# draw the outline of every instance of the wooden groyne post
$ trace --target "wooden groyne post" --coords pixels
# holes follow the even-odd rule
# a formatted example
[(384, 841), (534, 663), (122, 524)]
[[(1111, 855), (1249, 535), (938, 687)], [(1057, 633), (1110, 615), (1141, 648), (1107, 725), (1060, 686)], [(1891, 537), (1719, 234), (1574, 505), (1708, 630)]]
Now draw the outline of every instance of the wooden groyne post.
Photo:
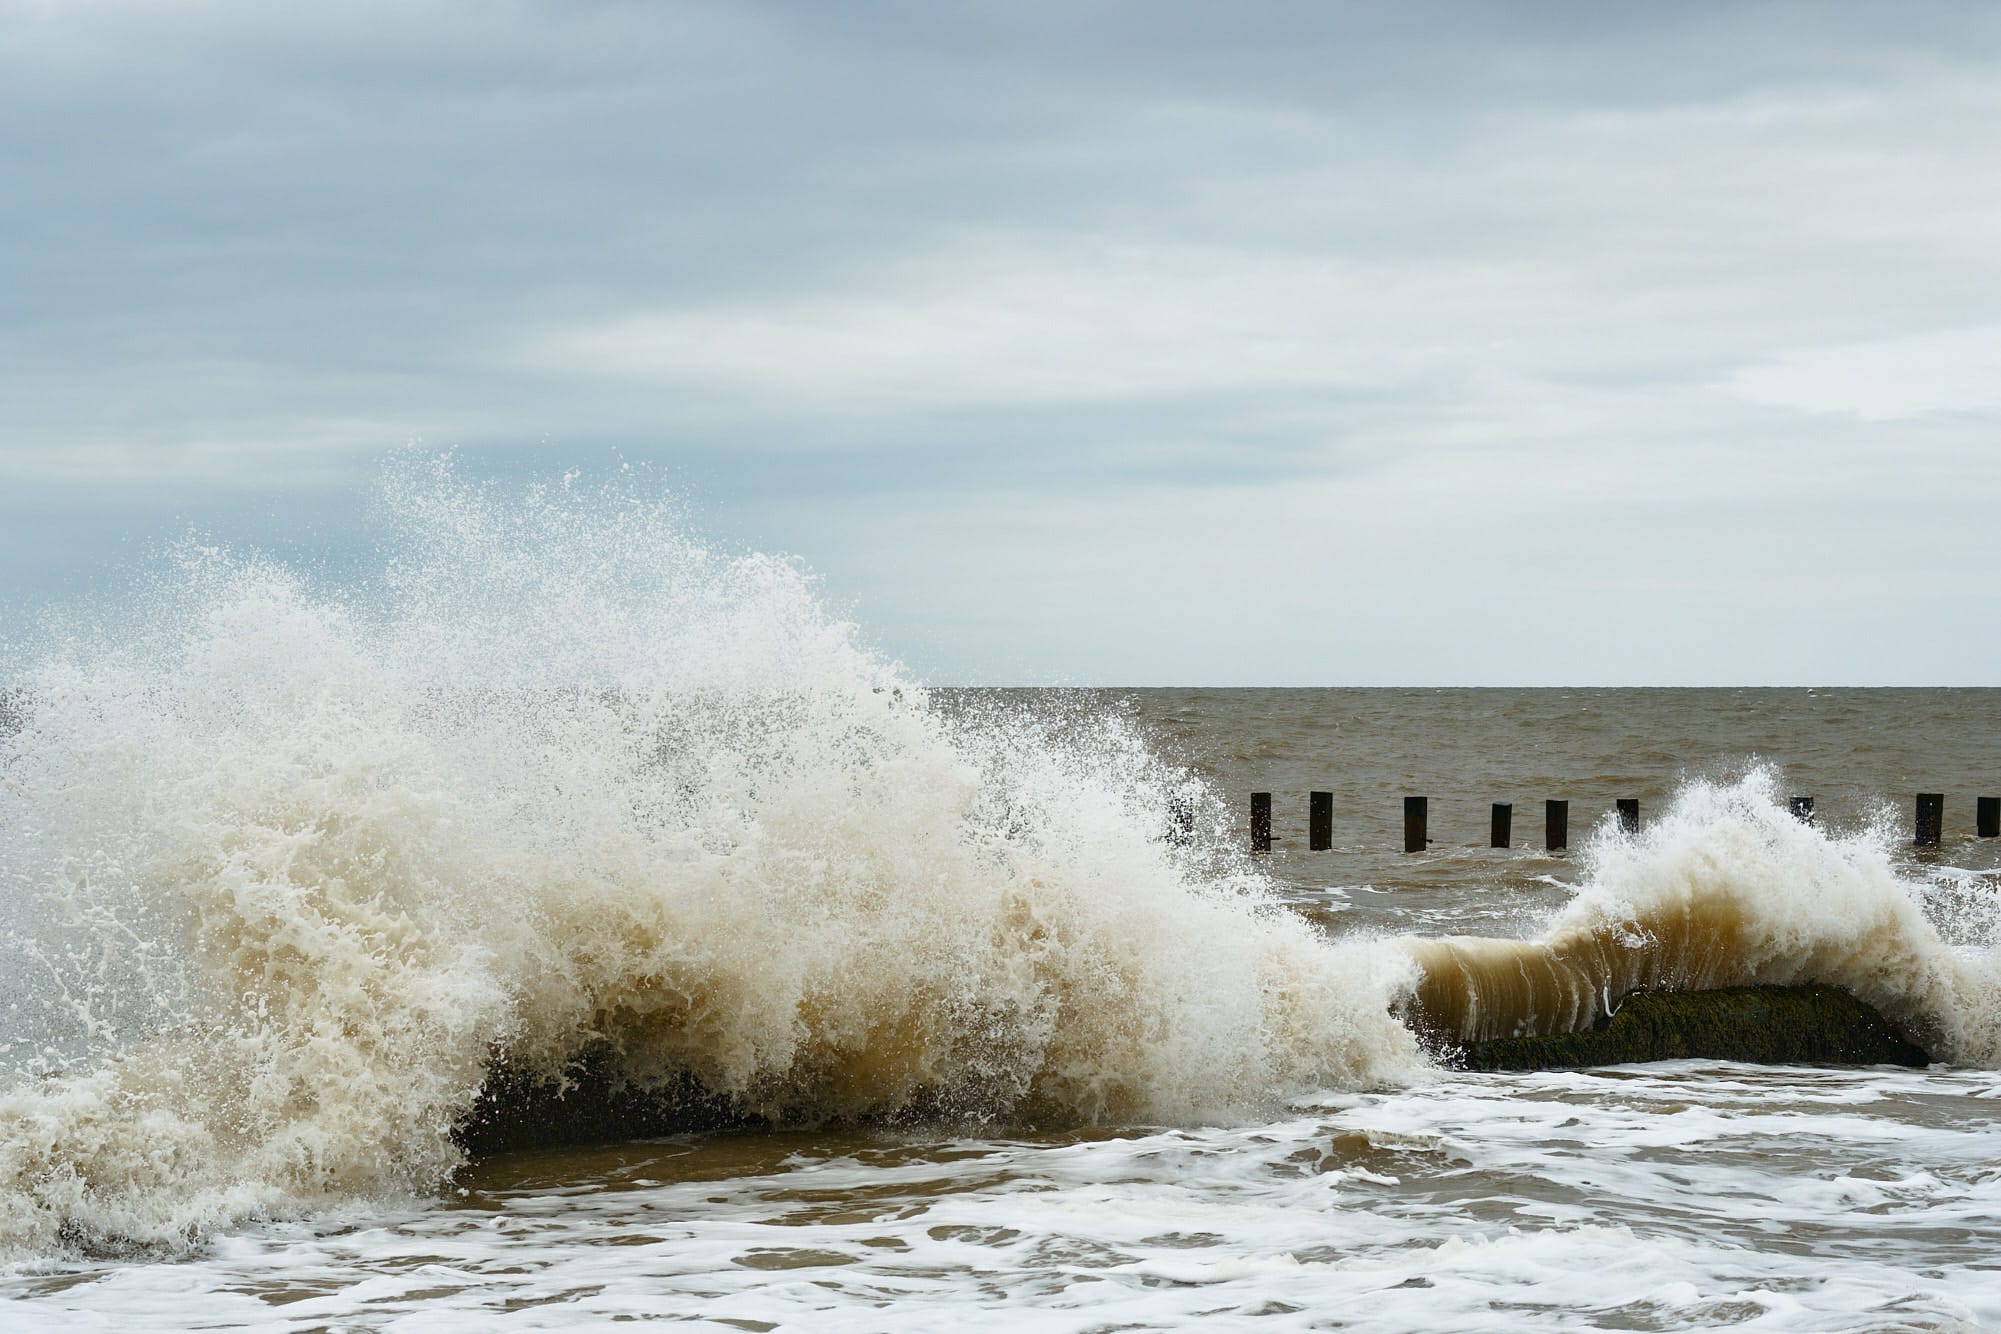
[[(1914, 846), (1935, 847), (1942, 845), (1944, 793), (1916, 793)], [(1308, 793), (1308, 848), (1313, 851), (1332, 850), (1334, 793), (1316, 789)], [(1404, 852), (1422, 852), (1428, 847), (1428, 796), (1406, 796), (1403, 800)], [(1268, 853), (1273, 849), (1272, 792), (1251, 793), (1250, 846), (1253, 853)], [(1550, 852), (1567, 851), (1569, 802), (1566, 798), (1545, 800), (1545, 849)], [(1193, 842), (1195, 818), (1193, 802), (1178, 794), (1168, 800), (1170, 840), (1183, 844)], [(1976, 831), (1980, 838), (2001, 838), (2001, 797), (1984, 796), (1976, 798)], [(1513, 803), (1496, 802), (1491, 804), (1490, 848), (1511, 848)], [(1640, 828), (1640, 801), (1636, 798), (1622, 798), (1615, 801), (1618, 827), (1623, 835), (1636, 835)], [(1817, 821), (1815, 796), (1794, 794), (1787, 801), (1790, 816), (1810, 826)]]
[(1309, 850), (1318, 851), (1331, 850), (1332, 844), (1333, 794), (1329, 791), (1311, 791), (1309, 795)]
[(1914, 846), (1939, 846), (1942, 834), (1944, 797), (1942, 793), (1918, 793), (1916, 799), (1916, 827)]
[(1251, 796), (1250, 831), (1252, 853), (1268, 853), (1272, 846), (1271, 792), (1253, 792)]

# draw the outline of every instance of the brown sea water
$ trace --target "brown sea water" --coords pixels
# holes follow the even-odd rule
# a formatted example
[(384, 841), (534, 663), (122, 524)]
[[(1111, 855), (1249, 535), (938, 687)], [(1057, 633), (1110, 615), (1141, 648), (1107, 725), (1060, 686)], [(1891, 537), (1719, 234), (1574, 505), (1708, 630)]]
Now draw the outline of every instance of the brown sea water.
[[(1643, 827), (1691, 780), (1734, 781), (1761, 764), (1777, 770), (1785, 796), (1812, 796), (1819, 825), (1834, 832), (1863, 829), (1887, 813), (1909, 844), (1918, 791), (1946, 794), (1944, 839), (1938, 850), (1907, 849), (1900, 860), (1915, 875), (1946, 866), (1988, 873), (2001, 867), (2001, 840), (1975, 838), (1975, 799), (2001, 794), (2001, 689), (1675, 688), (1141, 688), (964, 692), (1041, 713), (1089, 717), (1106, 711), (1132, 717), (1157, 752), (1201, 775), (1216, 791), (1227, 830), (1248, 846), (1250, 793), (1273, 793), (1273, 851), (1264, 865), (1294, 899), (1309, 904), (1341, 898), (1343, 927), (1365, 925), (1400, 932), (1428, 923), (1441, 932), (1516, 934), (1562, 900), (1575, 876), (1576, 856), (1623, 798), (1639, 800)], [(1403, 852), (1403, 798), (1428, 797), (1429, 850), (1416, 856)], [(1332, 850), (1308, 851), (1308, 792), (1332, 793)], [(1551, 856), (1544, 848), (1545, 802), (1568, 801), (1569, 851)], [(1512, 804), (1512, 849), (1490, 850), (1491, 806)]]

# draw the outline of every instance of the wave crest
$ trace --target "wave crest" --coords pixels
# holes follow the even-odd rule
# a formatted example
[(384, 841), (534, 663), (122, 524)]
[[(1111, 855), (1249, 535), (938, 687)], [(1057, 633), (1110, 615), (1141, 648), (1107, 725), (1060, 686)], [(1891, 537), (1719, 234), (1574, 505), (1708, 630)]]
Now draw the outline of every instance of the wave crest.
[(1603, 826), (1585, 850), (1586, 883), (1536, 940), (1516, 941), (1460, 937), (1402, 942), (1424, 973), (1412, 1005), (1422, 1024), (1462, 1042), (1587, 1029), (1632, 991), (1821, 983), (1840, 987), (1872, 1005), (1945, 1059), (1984, 1066), (2001, 1059), (2001, 979), (1991, 948), (1955, 948), (1933, 918), (1957, 912), (1959, 934), (1992, 942), (2000, 916), (1992, 902), (1938, 903), (1928, 916), (1924, 886), (1899, 877), (1893, 858), (1891, 821), (1839, 838), (1794, 818), (1780, 802), (1777, 771), (1761, 766), (1736, 783), (1694, 782), (1681, 789), (1667, 814), (1635, 838)]

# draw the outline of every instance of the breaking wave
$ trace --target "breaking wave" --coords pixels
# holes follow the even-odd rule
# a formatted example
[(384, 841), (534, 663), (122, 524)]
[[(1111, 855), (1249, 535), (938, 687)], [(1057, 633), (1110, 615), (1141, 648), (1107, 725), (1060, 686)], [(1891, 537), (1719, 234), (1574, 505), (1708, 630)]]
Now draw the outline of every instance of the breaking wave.
[(1846, 987), (1958, 1062), (2001, 1062), (1994, 896), (1946, 893), (1897, 875), (1887, 826), (1837, 838), (1790, 819), (1765, 771), (1734, 785), (1693, 784), (1643, 837), (1600, 831), (1578, 894), (1535, 941), (1329, 939), (1290, 911), (1242, 855), (1223, 808), (1114, 716), (1040, 720), (991, 701), (946, 708), (826, 610), (794, 563), (705, 547), (666, 501), (633, 484), (540, 486), (515, 495), (463, 480), (448, 459), (392, 470), (383, 496), (395, 533), (379, 577), (332, 589), (270, 562), (186, 543), (111, 623), (49, 631), (12, 675), (0, 766), (0, 1254), (188, 1246), (219, 1225), (358, 1197), (435, 1192), (462, 1161), (459, 1132), (495, 1075), (562, 1081), (587, 1052), (639, 1088), (695, 1087), (747, 1115), (784, 1119), (939, 1117), (998, 1126), (1245, 1116), (1297, 1091), (1405, 1080), (1425, 1062), (1398, 1013), (1456, 1041), (1584, 1028), (1637, 988), (1824, 982)]
[(950, 715), (825, 609), (793, 563), (719, 553), (692, 537), (671, 504), (634, 486), (545, 485), (515, 496), (469, 482), (445, 460), (392, 471), (384, 496), (396, 533), (382, 576), (363, 587), (325, 589), (287, 568), (190, 543), (168, 560), (119, 625), (56, 633), (15, 673), (17, 725), (0, 750), (7, 1076), (0, 1085), (0, 1250), (187, 1246), (218, 1224), (357, 1196), (435, 1191), (461, 1160), (453, 1134), (496, 1067), (557, 1079), (584, 1049), (611, 1050), (624, 1080), (689, 1080), (755, 1114), (802, 1118), (939, 1114), (979, 1121), (1180, 1120), (1234, 1114), (1302, 1088), (1386, 1080), (1419, 1063), (1415, 1040), (1388, 1012), (1413, 972), (1408, 960), (1362, 943), (1331, 945), (1278, 905), (1264, 881), (1212, 844), (1167, 838), (1169, 803), (1203, 799), (1114, 719), (1064, 732), (997, 710)]
[(1899, 874), (1894, 848), (1899, 835), (1888, 811), (1867, 828), (1836, 837), (1793, 817), (1780, 800), (1778, 772), (1761, 766), (1736, 783), (1694, 782), (1683, 788), (1664, 817), (1638, 836), (1626, 837), (1608, 822), (1587, 847), (1585, 883), (1536, 940), (1524, 941), (1455, 937), (1402, 942), (1423, 972), (1412, 1007), (1422, 1024), (1459, 1041), (1581, 1031), (1610, 1012), (1626, 994), (1645, 989), (1692, 991), (1734, 986), (1827, 984), (1848, 990), (1906, 1030), (1938, 1058), (1975, 1066), (2001, 1063), (2001, 907), (1992, 884), (1912, 881)]

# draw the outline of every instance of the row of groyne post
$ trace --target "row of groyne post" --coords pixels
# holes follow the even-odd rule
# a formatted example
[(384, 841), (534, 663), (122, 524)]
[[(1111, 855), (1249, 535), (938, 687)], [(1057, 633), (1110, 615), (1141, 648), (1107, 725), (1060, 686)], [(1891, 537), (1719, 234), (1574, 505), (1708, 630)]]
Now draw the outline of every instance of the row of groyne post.
[[(1916, 793), (1914, 847), (1938, 847), (1943, 838), (1945, 799), (1942, 793)], [(1325, 851), (1333, 848), (1334, 797), (1328, 790), (1308, 793), (1308, 851)], [(1403, 851), (1422, 853), (1431, 842), (1428, 833), (1430, 801), (1426, 795), (1403, 797)], [(1250, 793), (1250, 851), (1265, 854), (1273, 850), (1272, 792)], [(1569, 800), (1549, 799), (1544, 802), (1544, 848), (1553, 852), (1568, 848)], [(1506, 849), (1513, 845), (1513, 803), (1492, 803), (1489, 848)], [(1982, 796), (1976, 799), (1976, 834), (1982, 838), (2001, 837), (2001, 797)], [(1619, 827), (1625, 834), (1637, 834), (1641, 823), (1639, 800), (1623, 798), (1615, 801)], [(1792, 816), (1810, 824), (1815, 820), (1815, 798), (1809, 795), (1794, 795), (1787, 802)], [(1177, 818), (1192, 821), (1192, 808), (1177, 808)]]

